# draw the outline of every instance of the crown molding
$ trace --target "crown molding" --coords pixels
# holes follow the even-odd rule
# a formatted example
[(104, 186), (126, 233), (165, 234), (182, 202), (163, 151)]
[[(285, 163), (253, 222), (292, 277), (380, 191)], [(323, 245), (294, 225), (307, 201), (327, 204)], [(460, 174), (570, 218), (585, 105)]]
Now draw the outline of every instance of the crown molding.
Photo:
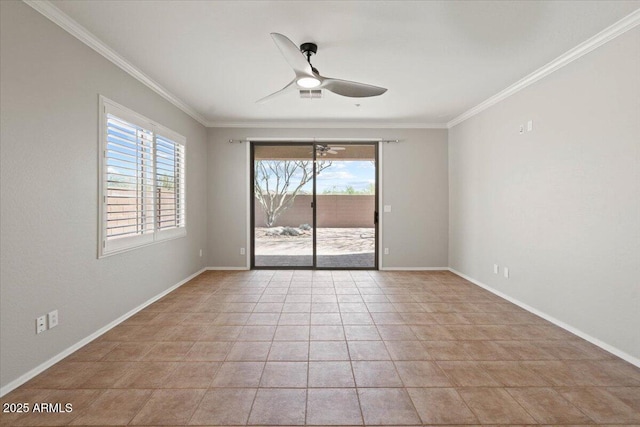
[(587, 54), (597, 48), (632, 29), (640, 24), (640, 8), (633, 12), (582, 43), (566, 52), (537, 70), (498, 93), (453, 119), (447, 123), (447, 128), (451, 128), (456, 125), (472, 117), (554, 72)]
[(195, 110), (165, 88), (137, 68), (81, 25), (63, 12), (48, 0), (23, 0), (23, 2), (34, 9), (104, 57), (171, 103), (184, 112), (203, 125), (207, 127), (207, 120)]
[(212, 122), (207, 122), (206, 126), (213, 128), (312, 128), (321, 129), (325, 128), (338, 129), (359, 129), (363, 128), (370, 129), (447, 129), (447, 123), (412, 123), (390, 122), (372, 122), (362, 121), (358, 122), (326, 121), (319, 122), (311, 121), (258, 121), (236, 122), (224, 122), (214, 121)]
[(498, 93), (446, 123), (351, 122), (336, 122), (258, 121), (236, 122), (209, 121), (191, 107), (129, 62), (85, 28), (59, 9), (49, 0), (22, 0), (28, 5), (78, 39), (184, 112), (206, 127), (222, 128), (338, 128), (403, 129), (444, 129), (451, 128), (474, 116), (572, 62), (639, 25), (640, 25), (640, 9), (638, 9), (594, 36)]

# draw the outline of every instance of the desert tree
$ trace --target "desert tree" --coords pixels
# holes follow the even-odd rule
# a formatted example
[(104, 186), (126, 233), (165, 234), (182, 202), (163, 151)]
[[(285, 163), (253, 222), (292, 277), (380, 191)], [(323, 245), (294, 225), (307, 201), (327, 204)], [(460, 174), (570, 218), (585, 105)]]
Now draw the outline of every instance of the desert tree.
[[(313, 160), (256, 160), (254, 178), (255, 197), (261, 205), (265, 214), (265, 224), (269, 227), (274, 226), (279, 216), (287, 210), (293, 203), (295, 198), (313, 177)], [(332, 165), (332, 161), (316, 161), (316, 175)]]

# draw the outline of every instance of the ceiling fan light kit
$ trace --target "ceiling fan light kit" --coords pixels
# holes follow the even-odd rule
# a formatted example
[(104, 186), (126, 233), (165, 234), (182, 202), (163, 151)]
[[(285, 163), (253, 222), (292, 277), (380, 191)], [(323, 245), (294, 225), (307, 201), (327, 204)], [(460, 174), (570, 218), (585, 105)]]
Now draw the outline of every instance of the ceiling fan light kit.
[(308, 42), (304, 43), (298, 47), (284, 35), (277, 33), (271, 33), (274, 42), (295, 73), (295, 78), (282, 89), (257, 101), (259, 103), (265, 102), (277, 96), (295, 89), (299, 89), (301, 98), (321, 98), (321, 90), (325, 89), (338, 95), (357, 98), (378, 96), (384, 94), (388, 89), (367, 84), (321, 76), (319, 72), (311, 63), (311, 56), (317, 53), (317, 44)]

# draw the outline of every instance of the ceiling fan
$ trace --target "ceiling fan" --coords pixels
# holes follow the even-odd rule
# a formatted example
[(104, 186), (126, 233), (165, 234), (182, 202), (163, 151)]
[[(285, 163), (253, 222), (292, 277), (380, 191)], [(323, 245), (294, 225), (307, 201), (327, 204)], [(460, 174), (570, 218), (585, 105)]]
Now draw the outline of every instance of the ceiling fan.
[(317, 53), (317, 45), (309, 42), (303, 44), (298, 48), (292, 41), (282, 34), (276, 33), (270, 33), (273, 40), (295, 73), (295, 78), (282, 89), (255, 102), (262, 103), (291, 90), (312, 91), (317, 91), (324, 89), (343, 96), (356, 98), (378, 96), (386, 92), (386, 88), (379, 87), (362, 83), (326, 77), (321, 76), (316, 68), (312, 66), (310, 59), (313, 54)]
[(332, 155), (338, 154), (338, 151), (342, 151), (347, 149), (344, 147), (333, 146), (323, 145), (318, 144), (317, 146), (316, 144), (316, 156), (322, 157), (326, 157), (328, 153), (329, 154), (334, 154)]

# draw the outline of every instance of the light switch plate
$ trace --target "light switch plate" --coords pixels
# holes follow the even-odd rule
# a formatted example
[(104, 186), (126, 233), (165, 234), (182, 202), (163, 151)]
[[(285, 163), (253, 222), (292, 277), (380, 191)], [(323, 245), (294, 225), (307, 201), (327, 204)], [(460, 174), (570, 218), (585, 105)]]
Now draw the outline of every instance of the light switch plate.
[(392, 209), (391, 205), (384, 205), (384, 212), (387, 213), (392, 211)]

